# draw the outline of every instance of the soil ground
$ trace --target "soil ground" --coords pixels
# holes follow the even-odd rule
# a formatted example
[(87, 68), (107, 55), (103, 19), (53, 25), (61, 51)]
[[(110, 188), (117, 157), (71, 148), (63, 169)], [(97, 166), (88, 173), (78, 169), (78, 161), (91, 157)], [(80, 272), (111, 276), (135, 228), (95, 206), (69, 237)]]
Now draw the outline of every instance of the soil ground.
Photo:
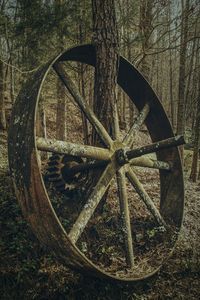
[(1, 132), (0, 135), (0, 228), (1, 232), (0, 247), (0, 299), (123, 299), (139, 299), (143, 300), (150, 299), (199, 299), (200, 297), (200, 227), (199, 221), (200, 217), (200, 196), (199, 198), (200, 187), (199, 182), (195, 184), (190, 182), (186, 175), (185, 182), (185, 210), (183, 226), (177, 245), (172, 256), (156, 275), (149, 279), (136, 284), (123, 285), (114, 283), (110, 283), (97, 279), (89, 277), (85, 274), (80, 274), (73, 271), (58, 263), (48, 250), (43, 248), (32, 233), (31, 229), (24, 219), (20, 210), (14, 194), (10, 177), (7, 158), (7, 135)]

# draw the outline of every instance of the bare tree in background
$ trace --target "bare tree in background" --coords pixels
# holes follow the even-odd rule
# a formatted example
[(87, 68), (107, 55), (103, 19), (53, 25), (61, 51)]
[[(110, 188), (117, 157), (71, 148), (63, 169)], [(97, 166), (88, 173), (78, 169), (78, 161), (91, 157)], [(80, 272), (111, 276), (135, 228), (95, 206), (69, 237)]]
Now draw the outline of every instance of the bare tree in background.
[(3, 63), (0, 59), (0, 129), (1, 129), (5, 130), (6, 128), (6, 119), (5, 112), (4, 91), (4, 74)]
[[(59, 140), (65, 140), (66, 138), (66, 119), (65, 121), (66, 113), (66, 105), (65, 88), (59, 78), (58, 77), (57, 84), (57, 105), (56, 124), (56, 138)], [(58, 27), (57, 32), (59, 45), (60, 51), (64, 51), (64, 43), (63, 38), (64, 40), (63, 31), (63, 27), (61, 23)], [(62, 13), (63, 5), (64, 1), (62, 0), (54, 0), (55, 2), (55, 16), (60, 18), (60, 17)]]
[(188, 29), (188, 25), (189, 5), (189, 0), (186, 0), (186, 4), (184, 4), (184, 0), (182, 0), (182, 12), (181, 33), (181, 38), (180, 55), (179, 76), (179, 83), (178, 102), (177, 123), (177, 132), (178, 134), (182, 134), (184, 133), (185, 125), (185, 87), (186, 79), (185, 81), (186, 75), (186, 61), (187, 47)]
[[(197, 181), (198, 171), (198, 161), (199, 157), (200, 139), (200, 82), (198, 85), (198, 93), (197, 106), (196, 117), (194, 137), (194, 147), (192, 163), (190, 178), (193, 182), (195, 182)], [(200, 76), (198, 76), (199, 78), (199, 82), (200, 80)]]

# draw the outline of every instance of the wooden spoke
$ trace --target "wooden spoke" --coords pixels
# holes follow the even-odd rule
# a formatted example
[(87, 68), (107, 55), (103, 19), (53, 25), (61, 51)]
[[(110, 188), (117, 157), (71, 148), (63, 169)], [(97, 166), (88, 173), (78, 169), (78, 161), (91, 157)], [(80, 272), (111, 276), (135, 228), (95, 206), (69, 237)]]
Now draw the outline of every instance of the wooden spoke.
[(117, 102), (114, 103), (113, 112), (113, 130), (114, 128), (113, 132), (114, 131), (113, 133), (114, 139), (119, 139), (120, 134), (119, 121), (119, 117), (118, 113)]
[(144, 122), (150, 110), (149, 104), (147, 102), (140, 113), (136, 119), (134, 123), (125, 137), (123, 141), (124, 144), (126, 144), (126, 146), (130, 147), (132, 146), (134, 137), (136, 133), (136, 131), (138, 131)]
[(134, 166), (144, 167), (157, 169), (170, 171), (171, 169), (172, 171), (172, 165), (170, 163), (158, 160), (155, 160), (148, 157), (143, 156), (141, 157), (135, 158), (131, 160), (130, 159), (130, 164)]
[(87, 225), (95, 210), (100, 201), (104, 195), (106, 191), (109, 186), (112, 179), (116, 171), (115, 163), (111, 162), (106, 168), (102, 174), (98, 182), (90, 196), (87, 202), (84, 206), (83, 209), (79, 215), (70, 232), (68, 236), (70, 240), (74, 243), (76, 243), (84, 229)]
[(129, 210), (127, 193), (126, 184), (125, 172), (124, 171), (122, 167), (121, 169), (117, 171), (116, 176), (117, 174), (117, 179), (118, 189), (119, 195), (120, 207), (122, 222), (124, 239), (126, 250), (126, 260), (129, 267), (131, 268), (135, 265), (134, 264), (133, 243), (132, 238), (131, 228)]
[(96, 147), (85, 145), (77, 144), (69, 142), (62, 141), (50, 139), (46, 139), (40, 137), (36, 139), (37, 147), (38, 150), (45, 151), (62, 154), (66, 154), (70, 155), (83, 157), (95, 159), (99, 159), (105, 161), (109, 161), (111, 156), (111, 152), (107, 149), (99, 148), (101, 147)]
[(63, 83), (67, 89), (73, 97), (75, 101), (78, 105), (84, 114), (96, 131), (104, 143), (110, 148), (113, 142), (110, 136), (104, 127), (95, 115), (94, 113), (89, 106), (82, 97), (79, 92), (79, 91), (74, 83), (65, 71), (60, 62), (56, 63), (55, 63), (53, 67), (56, 72)]
[(125, 151), (125, 154), (124, 154), (128, 160), (141, 156), (145, 154), (154, 153), (152, 152), (157, 152), (163, 149), (167, 149), (172, 147), (182, 145), (186, 143), (184, 136), (180, 135), (177, 135), (177, 136), (166, 139), (152, 144), (148, 145), (135, 149), (127, 151)]
[(164, 226), (165, 228), (167, 227), (165, 222), (163, 218), (158, 210), (149, 196), (145, 190), (143, 186), (135, 174), (130, 166), (127, 166), (126, 169), (126, 175), (129, 180), (140, 197), (145, 204), (147, 208), (155, 218), (160, 226)]

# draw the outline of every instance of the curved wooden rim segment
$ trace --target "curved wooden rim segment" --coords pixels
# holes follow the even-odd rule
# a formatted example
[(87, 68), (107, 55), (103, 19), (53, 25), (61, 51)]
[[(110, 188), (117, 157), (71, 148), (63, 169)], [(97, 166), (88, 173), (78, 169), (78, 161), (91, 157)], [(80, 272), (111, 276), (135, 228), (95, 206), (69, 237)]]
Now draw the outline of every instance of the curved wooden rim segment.
[[(37, 107), (42, 86), (45, 79), (50, 69), (55, 62), (64, 61), (77, 61), (95, 66), (95, 48), (91, 45), (83, 45), (68, 50), (51, 61), (38, 70), (31, 79), (28, 80), (19, 95), (14, 106), (9, 131), (8, 145), (9, 157), (9, 163), (17, 197), (25, 216), (30, 223), (34, 232), (41, 242), (52, 249), (62, 262), (70, 266), (84, 271), (86, 270), (94, 275), (108, 279), (123, 281), (136, 281), (149, 277), (158, 271), (161, 265), (145, 275), (146, 276), (120, 277), (114, 276), (97, 267), (71, 242), (55, 213), (47, 194), (43, 181), (38, 162), (36, 145), (35, 126)], [(155, 94), (147, 82), (137, 70), (127, 61), (121, 57), (120, 60), (118, 83), (128, 95), (140, 112), (148, 101), (150, 112), (147, 117), (145, 123), (154, 142), (172, 137), (173, 135), (172, 129), (163, 108)], [(177, 227), (180, 229), (183, 215), (184, 195), (182, 168), (178, 150), (176, 147), (160, 151), (157, 155), (159, 160), (164, 161), (173, 161), (173, 172), (170, 173), (165, 170), (160, 170), (161, 192), (161, 209), (162, 215), (172, 219)]]

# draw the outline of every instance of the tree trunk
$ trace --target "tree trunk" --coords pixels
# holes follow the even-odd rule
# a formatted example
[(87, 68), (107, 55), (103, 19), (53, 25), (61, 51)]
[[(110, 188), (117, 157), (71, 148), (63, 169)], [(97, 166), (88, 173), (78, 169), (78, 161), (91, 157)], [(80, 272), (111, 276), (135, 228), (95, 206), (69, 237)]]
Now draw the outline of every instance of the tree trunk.
[[(115, 12), (115, 0), (92, 0), (93, 24), (93, 43), (96, 49), (96, 62), (94, 86), (94, 96), (93, 109), (99, 120), (104, 126), (112, 137), (116, 138), (117, 133), (116, 122), (116, 117), (115, 113), (117, 109), (116, 89), (118, 69), (118, 36)], [(91, 187), (97, 183), (102, 172), (97, 172), (91, 176), (92, 181), (87, 183)], [(95, 131), (92, 131), (92, 143), (96, 145), (102, 145), (103, 142), (100, 140)], [(102, 212), (106, 199), (107, 195), (104, 195), (104, 200), (102, 200), (98, 210)]]
[(149, 81), (150, 77), (150, 63), (148, 57), (147, 58), (146, 53), (149, 49), (150, 45), (150, 37), (152, 29), (152, 18), (153, 20), (152, 12), (154, 1), (152, 0), (141, 0), (140, 3), (140, 33), (142, 45), (142, 50), (143, 58), (141, 64), (141, 71), (148, 81)]
[[(79, 4), (79, 8), (80, 10), (79, 14), (80, 14), (79, 18), (78, 31), (78, 41), (80, 44), (84, 44), (86, 41), (86, 26), (84, 21), (86, 17), (85, 14), (86, 13), (85, 9), (86, 4), (84, 0), (82, 3), (83, 4)], [(81, 92), (82, 97), (86, 100), (86, 92), (85, 83), (86, 79), (85, 72), (85, 67), (82, 63), (78, 63), (78, 70), (79, 74), (78, 78), (79, 82), (79, 88)], [(81, 113), (82, 123), (82, 130), (84, 139), (84, 143), (89, 144), (89, 131), (87, 118), (85, 117), (83, 113)]]
[[(59, 78), (58, 77), (57, 84), (57, 105), (56, 124), (56, 138), (59, 140), (65, 140), (66, 138), (66, 105), (65, 92), (65, 88)], [(60, 24), (57, 30), (58, 40), (60, 51), (64, 51), (63, 30), (63, 26), (64, 25)], [(54, 0), (55, 2), (55, 11), (56, 15), (61, 16), (62, 12), (62, 9), (64, 2), (63, 0)]]
[(173, 77), (172, 60), (172, 51), (170, 48), (169, 52), (170, 50), (169, 57), (169, 72), (170, 88), (170, 102), (171, 118), (171, 123), (174, 130), (175, 128), (175, 109), (173, 93)]
[[(195, 70), (198, 70), (199, 66), (199, 49), (200, 43), (199, 39), (194, 39), (190, 55), (189, 66), (188, 76), (186, 88), (185, 99), (186, 123), (186, 125), (188, 121), (192, 121), (194, 126), (194, 124), (196, 114), (194, 113), (196, 108), (196, 103), (195, 99), (198, 97), (196, 92), (198, 89), (198, 80), (199, 80), (198, 76), (198, 72), (195, 72)], [(195, 36), (197, 32), (197, 23), (196, 21), (195, 32)], [(195, 127), (193, 126), (192, 126), (193, 129)]]
[(179, 77), (179, 83), (178, 102), (177, 123), (177, 134), (182, 134), (184, 133), (185, 125), (185, 83), (186, 63), (186, 54), (187, 46), (188, 26), (188, 18), (189, 4), (189, 0), (186, 0), (186, 4), (184, 8), (184, 5), (183, 0), (182, 1), (182, 16), (181, 35), (181, 39), (180, 56)]
[(0, 59), (0, 130), (5, 130), (6, 128), (6, 124), (7, 126), (6, 122), (5, 109), (4, 92), (4, 72), (3, 63)]
[[(126, 123), (126, 105), (127, 101), (126, 96), (122, 89), (118, 86), (118, 92), (117, 97), (118, 101), (119, 117), (119, 124), (121, 129), (126, 129), (127, 124)], [(119, 39), (121, 44), (121, 51), (123, 56), (126, 57), (127, 53), (126, 40), (125, 38), (127, 30), (126, 22), (122, 22), (120, 31), (119, 35)], [(120, 14), (122, 19), (122, 20), (126, 20), (127, 16), (127, 12), (128, 10), (124, 4), (124, 0), (120, 0), (118, 5), (119, 5)]]
[[(175, 128), (175, 106), (173, 92), (173, 69), (172, 65), (173, 61), (172, 56), (172, 49), (169, 49), (169, 89), (170, 105), (170, 109), (171, 123), (174, 130)], [(169, 35), (168, 33), (169, 40), (169, 44), (171, 44), (171, 32), (170, 28), (171, 24), (171, 3), (168, 3), (168, 27)]]
[(196, 115), (195, 130), (194, 146), (193, 155), (191, 171), (190, 178), (193, 182), (196, 182), (198, 174), (198, 164), (199, 154), (200, 136), (200, 85), (199, 83), (198, 92), (198, 96), (197, 111)]
[[(15, 100), (15, 78), (14, 69), (11, 65), (10, 70), (10, 93), (11, 103), (14, 104)], [(11, 63), (12, 65), (12, 61), (11, 59)]]
[(59, 78), (57, 81), (57, 104), (56, 123), (56, 138), (59, 140), (65, 140), (66, 138), (66, 117), (65, 119), (66, 113), (66, 105), (65, 92), (65, 88)]
[[(131, 63), (132, 58), (131, 51), (131, 39), (130, 32), (131, 32), (129, 27), (128, 26), (124, 26), (124, 31), (125, 45), (125, 49), (124, 54)], [(133, 123), (134, 119), (134, 107), (133, 103), (128, 96), (126, 99), (124, 99), (124, 104), (126, 107), (126, 102), (128, 102), (129, 112), (129, 126), (131, 127)], [(130, 6), (130, 0), (126, 0), (124, 4), (125, 10), (125, 17), (128, 18)]]
[[(94, 31), (93, 42), (96, 48), (96, 64), (95, 75), (94, 98), (94, 111), (100, 120), (108, 131), (113, 137), (114, 133), (114, 127), (113, 122), (114, 116), (115, 106), (117, 102), (116, 97), (116, 89), (118, 66), (118, 37), (116, 20), (115, 11), (115, 5), (114, 0), (105, 0), (101, 1), (97, 0), (92, 0), (93, 18), (93, 29)], [(96, 135), (94, 139), (96, 142)]]

